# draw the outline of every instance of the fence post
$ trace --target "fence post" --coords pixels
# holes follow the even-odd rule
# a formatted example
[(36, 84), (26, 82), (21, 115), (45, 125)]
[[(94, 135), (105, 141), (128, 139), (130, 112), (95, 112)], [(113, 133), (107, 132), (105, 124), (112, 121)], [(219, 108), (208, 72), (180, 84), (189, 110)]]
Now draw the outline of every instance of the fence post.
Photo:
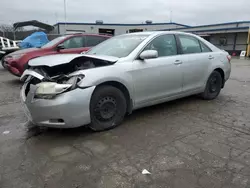
[(248, 58), (249, 56), (250, 58), (250, 28), (249, 26), (248, 34), (247, 47), (247, 53), (246, 53)]

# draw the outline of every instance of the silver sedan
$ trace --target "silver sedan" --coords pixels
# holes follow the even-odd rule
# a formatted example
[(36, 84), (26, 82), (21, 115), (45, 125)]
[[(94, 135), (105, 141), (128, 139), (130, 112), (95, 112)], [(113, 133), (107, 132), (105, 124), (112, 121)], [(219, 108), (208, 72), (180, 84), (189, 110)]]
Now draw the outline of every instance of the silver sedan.
[(92, 130), (99, 131), (109, 129), (121, 124), (126, 114), (131, 114), (133, 110), (157, 104), (191, 95), (198, 94), (204, 99), (209, 100), (215, 99), (219, 94), (225, 83), (229, 78), (231, 70), (230, 57), (228, 53), (221, 50), (200, 37), (192, 34), (177, 32), (140, 32), (114, 37), (100, 44), (93, 48), (85, 54), (76, 54), (54, 55), (40, 57), (29, 61), (28, 67), (20, 79), (25, 82), (21, 90), (21, 97), (26, 114), (33, 123), (39, 126), (66, 128), (78, 127), (84, 125), (88, 125)]

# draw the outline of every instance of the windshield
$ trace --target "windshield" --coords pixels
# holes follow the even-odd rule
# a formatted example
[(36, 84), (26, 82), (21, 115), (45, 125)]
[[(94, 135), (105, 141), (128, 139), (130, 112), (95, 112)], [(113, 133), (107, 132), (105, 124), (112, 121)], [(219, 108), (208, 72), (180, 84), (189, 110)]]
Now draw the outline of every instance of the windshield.
[(42, 48), (46, 48), (54, 46), (56, 44), (62, 40), (66, 38), (66, 36), (61, 36), (59, 37), (58, 37), (49, 42), (41, 47)]
[(104, 55), (117, 57), (119, 58), (128, 56), (140, 43), (148, 37), (148, 35), (144, 34), (140, 34), (142, 35), (125, 35), (114, 37), (102, 43), (101, 43), (87, 52), (87, 54), (92, 55)]

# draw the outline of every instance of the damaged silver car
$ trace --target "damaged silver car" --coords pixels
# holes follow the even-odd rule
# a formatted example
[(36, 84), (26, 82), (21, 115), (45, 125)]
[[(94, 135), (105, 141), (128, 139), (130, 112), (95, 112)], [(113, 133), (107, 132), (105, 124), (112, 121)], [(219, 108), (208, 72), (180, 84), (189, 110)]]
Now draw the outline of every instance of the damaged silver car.
[(123, 35), (112, 38), (96, 46), (84, 54), (75, 54), (53, 55), (41, 57), (29, 61), (28, 66), (20, 79), (25, 82), (21, 90), (21, 99), (26, 113), (30, 121), (39, 126), (66, 128), (78, 127), (84, 125), (88, 125), (92, 130), (99, 131), (112, 128), (120, 124), (123, 120), (125, 115), (131, 113), (136, 109), (160, 103), (195, 94), (199, 94), (204, 99), (210, 100), (217, 97), (230, 75), (231, 70), (230, 57), (228, 53), (219, 49), (205, 40), (195, 35), (178, 32), (144, 32)]

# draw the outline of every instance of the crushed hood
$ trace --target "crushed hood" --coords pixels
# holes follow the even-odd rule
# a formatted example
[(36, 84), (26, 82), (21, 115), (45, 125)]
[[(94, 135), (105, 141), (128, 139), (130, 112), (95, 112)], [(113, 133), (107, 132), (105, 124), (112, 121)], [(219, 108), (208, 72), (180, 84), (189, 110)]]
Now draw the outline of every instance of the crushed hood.
[(81, 54), (58, 54), (56, 55), (52, 55), (44, 56), (37, 58), (33, 59), (28, 62), (29, 66), (46, 66), (51, 67), (63, 64), (65, 64), (69, 63), (73, 60), (80, 57), (84, 57), (92, 59), (98, 59), (111, 62), (112, 63), (116, 62), (119, 58), (111, 56), (105, 56)]

